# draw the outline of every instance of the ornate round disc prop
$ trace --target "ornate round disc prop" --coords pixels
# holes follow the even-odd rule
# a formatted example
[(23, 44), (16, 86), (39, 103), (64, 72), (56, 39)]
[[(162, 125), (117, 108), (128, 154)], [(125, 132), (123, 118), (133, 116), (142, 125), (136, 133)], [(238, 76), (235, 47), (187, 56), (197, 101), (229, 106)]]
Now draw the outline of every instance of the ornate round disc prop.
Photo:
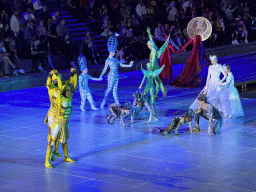
[(189, 22), (187, 28), (187, 32), (188, 36), (193, 40), (196, 35), (200, 35), (202, 39), (202, 41), (204, 41), (209, 38), (212, 32), (212, 26), (208, 19), (207, 19), (203, 17), (195, 17)]

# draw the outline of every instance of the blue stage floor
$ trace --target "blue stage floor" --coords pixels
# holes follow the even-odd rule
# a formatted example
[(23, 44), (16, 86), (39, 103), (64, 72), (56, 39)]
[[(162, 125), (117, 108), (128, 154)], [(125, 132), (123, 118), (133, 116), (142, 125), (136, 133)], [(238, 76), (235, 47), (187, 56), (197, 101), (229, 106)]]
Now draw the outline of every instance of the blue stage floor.
[[(106, 117), (109, 113), (107, 108), (97, 111), (91, 111), (87, 102), (86, 106), (87, 112), (80, 112), (79, 108), (80, 102), (80, 96), (77, 89), (73, 101), (73, 110), (70, 120), (70, 139), (68, 140), (70, 157), (74, 159), (77, 163), (66, 163), (61, 159), (56, 158), (56, 162), (52, 162), (54, 169), (48, 169), (44, 167), (47, 142), (48, 127), (43, 122), (49, 107), (49, 100), (46, 87), (41, 87), (22, 90), (0, 93), (0, 191), (34, 191), (38, 192), (43, 191), (84, 191), (97, 192), (102, 191), (106, 192), (125, 191), (131, 192), (143, 191), (148, 192), (157, 191), (229, 192), (256, 191), (256, 116), (255, 109), (256, 99), (241, 99), (245, 114), (244, 118), (230, 119), (224, 120), (221, 134), (209, 137), (207, 133), (207, 121), (202, 119), (200, 123), (202, 131), (197, 134), (189, 134), (187, 125), (180, 128), (180, 136), (175, 136), (173, 133), (164, 137), (157, 133), (151, 133), (154, 129), (167, 127), (173, 117), (184, 114), (201, 89), (186, 89), (171, 87), (167, 87), (168, 93), (167, 97), (164, 101), (161, 95), (156, 107), (159, 121), (147, 124), (149, 115), (145, 108), (135, 120), (135, 124), (130, 124), (130, 118), (125, 119), (126, 127), (120, 126), (117, 119), (113, 125), (107, 124)], [(133, 94), (137, 89), (142, 78), (142, 73), (138, 71), (124, 74), (127, 78), (120, 79), (118, 94), (122, 105), (126, 100), (133, 101)], [(97, 107), (99, 106), (108, 82), (104, 79), (101, 83), (90, 81), (91, 91)], [(107, 104), (114, 102), (112, 93), (107, 100)], [(63, 152), (60, 145), (59, 150), (63, 157)]]

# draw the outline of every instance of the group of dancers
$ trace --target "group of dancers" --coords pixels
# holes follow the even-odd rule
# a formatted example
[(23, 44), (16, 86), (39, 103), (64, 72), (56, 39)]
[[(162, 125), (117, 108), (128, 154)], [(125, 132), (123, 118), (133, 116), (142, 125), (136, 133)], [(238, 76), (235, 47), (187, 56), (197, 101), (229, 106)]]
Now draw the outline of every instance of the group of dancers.
[[(220, 132), (223, 117), (234, 118), (245, 115), (244, 114), (238, 92), (234, 85), (234, 78), (229, 65), (223, 65), (218, 64), (217, 56), (210, 56), (210, 60), (206, 58), (202, 49), (197, 48), (202, 47), (201, 36), (196, 36), (194, 41), (194, 46), (184, 67), (180, 75), (173, 81), (172, 85), (179, 87), (198, 87), (202, 82), (202, 57), (210, 63), (206, 84), (194, 102), (193, 102), (184, 116), (174, 117), (167, 129), (162, 131), (164, 136), (173, 130), (178, 134), (178, 128), (182, 125), (189, 124), (190, 132), (200, 132), (199, 122), (200, 116), (208, 120), (208, 135), (216, 134)], [(127, 116), (131, 116), (131, 124), (134, 120), (134, 118), (145, 105), (150, 113), (149, 122), (157, 119), (155, 115), (155, 104), (158, 98), (158, 94), (161, 88), (164, 98), (167, 94), (162, 82), (167, 75), (161, 75), (168, 66), (168, 62), (162, 65), (160, 61), (169, 45), (169, 37), (159, 50), (154, 42), (149, 28), (147, 31), (149, 36), (148, 46), (151, 51), (149, 62), (146, 66), (146, 70), (142, 68), (144, 76), (138, 91), (134, 95), (134, 100), (132, 105), (127, 101), (123, 107), (119, 102), (117, 93), (118, 81), (118, 66), (125, 67), (132, 67), (134, 61), (131, 61), (129, 65), (120, 63), (114, 56), (118, 43), (117, 39), (114, 35), (108, 39), (108, 46), (109, 56), (106, 61), (105, 66), (99, 78), (93, 78), (88, 73), (87, 63), (85, 58), (81, 55), (79, 59), (79, 67), (82, 72), (79, 78), (79, 88), (81, 99), (80, 108), (82, 112), (87, 98), (93, 110), (99, 110), (95, 106), (88, 84), (88, 79), (101, 81), (109, 66), (110, 70), (108, 74), (108, 86), (101, 104), (99, 108), (104, 108), (108, 95), (112, 89), (115, 102), (109, 105), (108, 108), (111, 114), (107, 116), (107, 122), (112, 124), (115, 119), (120, 118), (120, 124), (125, 126), (123, 119)], [(77, 86), (78, 80), (76, 68), (70, 68), (71, 75), (68, 81), (62, 81), (60, 73), (56, 70), (51, 71), (47, 79), (47, 86), (51, 105), (47, 115), (45, 121), (49, 128), (47, 152), (46, 154), (45, 167), (52, 168), (50, 160), (55, 161), (55, 156), (62, 158), (57, 147), (61, 141), (65, 157), (64, 162), (76, 162), (69, 157), (67, 141), (69, 137), (69, 119), (72, 109), (72, 98)], [(141, 91), (143, 84), (146, 79), (146, 85), (143, 91)], [(192, 128), (192, 120), (195, 119), (195, 126)], [(224, 77), (220, 79), (221, 72)], [(196, 55), (193, 53), (196, 48)]]

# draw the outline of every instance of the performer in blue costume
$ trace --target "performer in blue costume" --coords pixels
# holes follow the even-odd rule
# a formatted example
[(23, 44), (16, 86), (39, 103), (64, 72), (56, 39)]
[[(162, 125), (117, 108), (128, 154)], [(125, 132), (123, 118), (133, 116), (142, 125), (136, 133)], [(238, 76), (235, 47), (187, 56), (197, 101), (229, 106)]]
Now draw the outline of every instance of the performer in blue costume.
[(116, 37), (113, 34), (113, 36), (109, 38), (107, 46), (108, 46), (109, 56), (106, 61), (105, 64), (105, 66), (100, 76), (101, 79), (107, 70), (109, 66), (110, 67), (110, 71), (108, 75), (108, 86), (103, 100), (100, 106), (103, 109), (106, 102), (106, 100), (111, 90), (113, 89), (113, 96), (116, 104), (120, 104), (118, 99), (117, 90), (119, 77), (118, 79), (118, 68), (119, 64), (121, 67), (132, 67), (133, 63), (133, 61), (131, 61), (129, 65), (126, 65), (121, 63), (114, 57), (116, 49), (117, 49), (118, 42)]
[(78, 59), (79, 66), (82, 73), (79, 77), (79, 88), (81, 99), (81, 103), (80, 107), (81, 111), (85, 111), (84, 107), (85, 105), (86, 100), (87, 98), (90, 104), (92, 110), (98, 110), (98, 108), (96, 108), (90, 90), (88, 83), (88, 81), (89, 79), (97, 81), (101, 81), (103, 79), (101, 78), (94, 78), (92, 77), (88, 74), (87, 61), (86, 59), (82, 54)]

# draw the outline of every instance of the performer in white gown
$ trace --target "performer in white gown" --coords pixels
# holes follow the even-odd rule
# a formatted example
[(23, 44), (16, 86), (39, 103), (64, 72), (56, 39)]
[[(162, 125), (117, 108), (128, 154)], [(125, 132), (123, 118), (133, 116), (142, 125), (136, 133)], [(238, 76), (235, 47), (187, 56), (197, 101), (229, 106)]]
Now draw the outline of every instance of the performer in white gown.
[[(214, 56), (210, 56), (210, 58), (212, 65), (209, 66), (206, 84), (202, 91), (201, 91), (199, 95), (204, 92), (207, 96), (207, 99), (209, 103), (210, 103), (220, 111), (223, 112), (220, 100), (221, 86), (221, 85), (225, 80), (227, 76), (225, 72), (223, 70), (221, 65), (217, 63), (217, 57), (215, 54)], [(191, 108), (194, 112), (197, 108), (198, 110), (198, 103), (196, 99), (195, 100), (189, 108), (190, 110)], [(220, 76), (221, 72), (224, 76), (220, 81)]]
[(220, 96), (221, 104), (224, 116), (230, 118), (234, 118), (242, 116), (244, 116), (244, 112), (242, 107), (238, 92), (235, 86), (234, 85), (234, 77), (231, 71), (230, 70), (230, 66), (228, 65), (223, 65), (223, 69), (227, 75), (227, 77), (226, 82), (222, 83), (221, 88), (221, 92)]

